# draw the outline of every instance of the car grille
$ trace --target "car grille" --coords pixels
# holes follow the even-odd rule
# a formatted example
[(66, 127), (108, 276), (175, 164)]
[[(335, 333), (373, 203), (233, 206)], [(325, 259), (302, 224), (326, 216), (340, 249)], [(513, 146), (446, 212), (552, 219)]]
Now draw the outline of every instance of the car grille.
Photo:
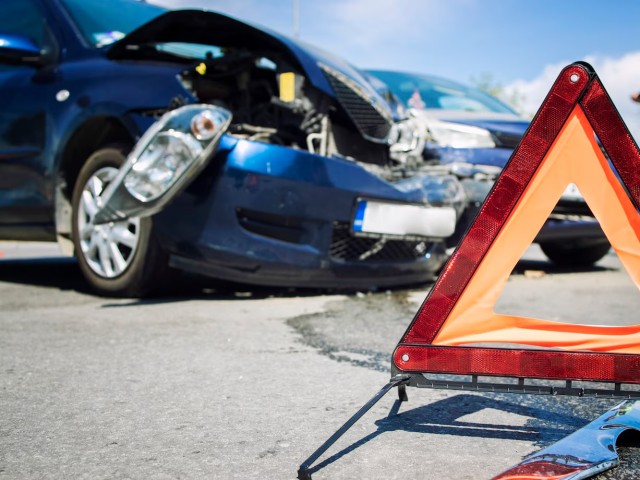
[(386, 139), (392, 124), (392, 119), (390, 114), (386, 112), (379, 106), (374, 103), (372, 99), (358, 84), (339, 72), (336, 71), (331, 68), (321, 64), (321, 66), (333, 89), (339, 102), (360, 132), (367, 139), (379, 142)]
[(491, 131), (493, 137), (496, 144), (496, 147), (503, 148), (515, 149), (518, 145), (523, 135), (517, 134), (513, 134), (501, 132)]
[(350, 224), (342, 222), (334, 222), (330, 250), (330, 256), (335, 259), (346, 261), (386, 262), (399, 261), (411, 261), (424, 257), (431, 247), (430, 243), (423, 240), (411, 240), (380, 238), (357, 237), (351, 234)]

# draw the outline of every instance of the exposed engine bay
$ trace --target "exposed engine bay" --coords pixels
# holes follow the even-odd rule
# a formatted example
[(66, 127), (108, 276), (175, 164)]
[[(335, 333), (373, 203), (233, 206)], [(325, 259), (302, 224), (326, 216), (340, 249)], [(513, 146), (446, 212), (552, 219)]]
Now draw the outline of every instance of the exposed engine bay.
[(381, 176), (389, 180), (406, 177), (421, 162), (423, 144), (417, 128), (413, 128), (409, 120), (396, 120), (390, 108), (382, 102), (377, 102), (361, 87), (331, 67), (319, 65), (337, 96), (333, 98), (315, 87), (307, 80), (298, 67), (281, 52), (252, 51), (245, 48), (224, 48), (215, 53), (209, 50), (202, 61), (198, 61), (180, 75), (183, 85), (201, 102), (221, 106), (233, 112), (233, 121), (228, 133), (248, 139), (300, 149), (326, 156), (338, 156), (368, 164)]

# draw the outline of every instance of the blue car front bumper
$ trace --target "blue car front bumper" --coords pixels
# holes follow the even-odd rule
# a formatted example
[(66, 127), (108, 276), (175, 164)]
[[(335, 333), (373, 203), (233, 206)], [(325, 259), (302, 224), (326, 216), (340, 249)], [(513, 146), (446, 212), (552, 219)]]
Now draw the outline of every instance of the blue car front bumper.
[[(299, 150), (225, 136), (209, 165), (190, 186), (165, 209), (154, 217), (156, 231), (163, 246), (170, 254), (172, 266), (225, 280), (266, 285), (288, 286), (366, 288), (409, 284), (431, 280), (446, 259), (444, 238), (369, 236), (354, 235), (351, 227), (358, 199), (363, 197), (401, 203), (451, 205), (451, 178), (442, 178), (442, 190), (433, 187), (439, 182), (430, 178), (428, 189), (424, 182), (413, 181), (410, 187), (392, 184), (367, 171), (358, 162), (336, 157), (326, 157)], [(455, 207), (461, 212), (461, 202)]]

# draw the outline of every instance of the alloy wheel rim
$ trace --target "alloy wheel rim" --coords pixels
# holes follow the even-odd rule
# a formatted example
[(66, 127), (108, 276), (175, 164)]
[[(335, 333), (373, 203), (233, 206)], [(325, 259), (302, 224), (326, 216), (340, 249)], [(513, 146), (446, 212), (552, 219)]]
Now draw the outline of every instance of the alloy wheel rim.
[(118, 171), (115, 167), (103, 167), (92, 174), (84, 186), (78, 208), (77, 222), (80, 248), (84, 259), (91, 270), (102, 278), (114, 278), (124, 273), (132, 262), (139, 244), (140, 218), (132, 218), (122, 221), (96, 225), (94, 222), (94, 218), (101, 205), (101, 197), (106, 187), (115, 177)]

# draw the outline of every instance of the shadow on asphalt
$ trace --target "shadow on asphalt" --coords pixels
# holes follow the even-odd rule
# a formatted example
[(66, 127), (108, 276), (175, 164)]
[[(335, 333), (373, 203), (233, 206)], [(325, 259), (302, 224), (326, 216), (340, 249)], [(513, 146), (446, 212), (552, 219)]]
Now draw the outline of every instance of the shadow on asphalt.
[[(106, 303), (102, 307), (119, 307), (143, 304), (158, 304), (196, 299), (237, 300), (263, 299), (271, 297), (308, 296), (330, 293), (328, 290), (261, 287), (228, 283), (189, 275), (176, 272), (176, 278), (171, 278), (171, 290), (166, 289), (157, 295), (141, 299), (133, 298), (128, 302)], [(93, 291), (84, 278), (74, 258), (66, 257), (50, 257), (52, 258), (0, 259), (0, 282), (27, 285), (69, 291), (100, 297)], [(101, 297), (107, 299), (111, 297)]]
[(61, 290), (73, 290), (83, 293), (91, 293), (89, 287), (82, 276), (75, 259), (68, 257), (50, 257), (52, 258), (22, 259), (6, 259), (0, 260), (0, 282), (55, 288)]
[(521, 259), (516, 265), (512, 273), (514, 275), (522, 275), (526, 272), (534, 272), (538, 271), (547, 274), (565, 274), (580, 273), (599, 272), (612, 271), (616, 269), (613, 268), (597, 264), (591, 266), (581, 267), (563, 267), (555, 265), (549, 261), (541, 260)]
[[(456, 436), (526, 441), (536, 443), (543, 437), (546, 445), (560, 440), (588, 423), (584, 418), (559, 412), (553, 412), (546, 408), (540, 408), (531, 404), (513, 403), (499, 398), (465, 394), (461, 394), (398, 413), (402, 404), (398, 399), (393, 405), (387, 417), (375, 421), (377, 430), (345, 448), (310, 469), (310, 474), (318, 471), (387, 432), (400, 431), (434, 435), (452, 435)], [(499, 424), (480, 423), (460, 419), (466, 416), (479, 412), (485, 409), (490, 409), (533, 418), (544, 419), (543, 423), (536, 422), (533, 426), (522, 426)]]
[[(141, 304), (154, 304), (183, 301), (187, 299), (236, 299), (240, 300), (261, 299), (272, 297), (307, 296), (333, 294), (356, 295), (356, 290), (338, 289), (315, 289), (264, 287), (224, 282), (178, 273), (177, 278), (171, 278), (172, 287), (152, 297), (141, 299), (133, 299), (127, 303), (104, 304), (105, 307), (117, 307)], [(76, 291), (84, 294), (95, 295), (83, 277), (75, 259), (64, 257), (50, 257), (52, 258), (0, 259), (0, 282), (28, 285)], [(520, 260), (513, 271), (514, 275), (525, 275), (531, 272), (540, 272), (546, 274), (560, 274), (598, 272), (612, 270), (611, 268), (596, 265), (584, 268), (566, 268), (558, 267), (547, 261), (541, 260)], [(383, 289), (395, 291), (411, 288), (424, 288), (425, 284)], [(371, 288), (372, 293), (378, 289)]]

